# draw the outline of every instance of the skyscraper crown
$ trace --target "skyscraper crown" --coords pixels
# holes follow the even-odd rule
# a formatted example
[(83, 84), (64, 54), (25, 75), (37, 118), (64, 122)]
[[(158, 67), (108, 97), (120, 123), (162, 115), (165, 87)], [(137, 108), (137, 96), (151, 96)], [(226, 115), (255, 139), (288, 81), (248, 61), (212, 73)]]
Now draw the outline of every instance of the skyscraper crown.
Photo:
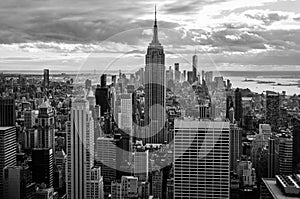
[(160, 43), (158, 39), (158, 32), (157, 21), (157, 17), (156, 4), (155, 7), (155, 18), (153, 30), (153, 38), (151, 44), (152, 45), (160, 45)]

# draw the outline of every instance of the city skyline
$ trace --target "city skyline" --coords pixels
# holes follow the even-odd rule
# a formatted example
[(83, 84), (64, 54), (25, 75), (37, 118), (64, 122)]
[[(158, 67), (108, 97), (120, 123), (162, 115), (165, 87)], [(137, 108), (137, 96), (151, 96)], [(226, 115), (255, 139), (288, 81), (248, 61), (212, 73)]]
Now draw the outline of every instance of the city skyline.
[[(297, 37), (300, 32), (300, 16), (294, 0), (188, 0), (184, 2), (177, 0), (168, 0), (157, 3), (147, 0), (136, 4), (131, 0), (119, 0), (113, 3), (100, 0), (90, 0), (86, 2), (66, 0), (60, 3), (56, 0), (41, 1), (27, 0), (17, 4), (14, 0), (7, 3), (0, 2), (0, 23), (9, 21), (9, 26), (4, 25), (5, 32), (0, 28), (0, 161), (0, 199), (194, 199), (276, 199), (280, 198), (293, 199), (300, 197), (300, 87), (300, 69), (297, 64), (300, 53), (300, 41)], [(1, 18), (8, 11), (16, 11), (16, 17)], [(46, 60), (51, 60), (52, 66), (44, 66)], [(153, 25), (152, 29), (145, 28), (150, 21)], [(151, 21), (147, 18), (151, 6)], [(20, 74), (17, 67), (24, 67)]]
[[(190, 56), (196, 48), (198, 53), (199, 65), (212, 69), (237, 70), (279, 70), (286, 69), (299, 71), (298, 58), (299, 54), (300, 14), (300, 6), (298, 1), (288, 0), (246, 0), (242, 1), (232, 0), (202, 1), (201, 2), (190, 0), (182, 4), (175, 0), (157, 2), (153, 1), (137, 2), (133, 5), (131, 1), (120, 1), (120, 3), (106, 3), (105, 8), (101, 7), (104, 2), (92, 0), (86, 1), (66, 1), (58, 7), (55, 0), (43, 3), (29, 0), (22, 2), (22, 10), (16, 1), (0, 2), (2, 10), (0, 24), (4, 27), (0, 34), (0, 70), (4, 70), (5, 66), (9, 66), (14, 70), (25, 70), (29, 65), (31, 70), (37, 69), (40, 64), (52, 70), (81, 70), (89, 68), (90, 70), (120, 67), (131, 70), (144, 66), (143, 61), (144, 49), (152, 35), (151, 25), (154, 4), (157, 3), (161, 42), (165, 47), (167, 56), (166, 65), (179, 62), (185, 67), (191, 64)], [(122, 63), (120, 64), (110, 65), (111, 61)], [(16, 13), (13, 18), (9, 15), (12, 12)]]

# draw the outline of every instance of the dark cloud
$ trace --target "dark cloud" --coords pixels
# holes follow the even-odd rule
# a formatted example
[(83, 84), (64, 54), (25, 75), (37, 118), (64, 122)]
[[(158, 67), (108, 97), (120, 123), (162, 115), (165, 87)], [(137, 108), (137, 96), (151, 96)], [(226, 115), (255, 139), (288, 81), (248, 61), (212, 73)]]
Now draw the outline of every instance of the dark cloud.
[(248, 13), (245, 13), (245, 16), (250, 17), (248, 18), (256, 19), (263, 22), (267, 25), (270, 25), (275, 22), (288, 19), (289, 15), (285, 13), (279, 12), (267, 12), (263, 11), (265, 12)]

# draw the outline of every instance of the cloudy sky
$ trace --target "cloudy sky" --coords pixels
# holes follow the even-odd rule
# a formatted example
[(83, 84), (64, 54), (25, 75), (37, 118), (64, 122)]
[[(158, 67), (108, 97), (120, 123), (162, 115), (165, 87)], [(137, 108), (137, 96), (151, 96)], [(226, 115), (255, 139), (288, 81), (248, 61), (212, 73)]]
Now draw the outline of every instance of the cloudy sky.
[(157, 4), (158, 12), (159, 38), (165, 49), (167, 67), (179, 61), (183, 69), (189, 69), (192, 55), (197, 52), (200, 66), (207, 70), (300, 70), (300, 4), (299, 0), (163, 0), (157, 1), (139, 0), (10, 0), (0, 1), (0, 70), (40, 70), (47, 67), (53, 70), (125, 70), (134, 71), (138, 68), (144, 66), (144, 57), (148, 43), (151, 41), (154, 15), (154, 4)]

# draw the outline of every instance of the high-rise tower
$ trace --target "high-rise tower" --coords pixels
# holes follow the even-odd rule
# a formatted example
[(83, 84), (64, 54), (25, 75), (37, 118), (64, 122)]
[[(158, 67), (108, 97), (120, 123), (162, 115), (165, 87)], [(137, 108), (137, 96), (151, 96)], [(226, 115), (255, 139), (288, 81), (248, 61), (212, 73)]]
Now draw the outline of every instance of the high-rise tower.
[(71, 117), (71, 121), (67, 122), (67, 126), (66, 130), (67, 134), (67, 199), (79, 199), (92, 198), (91, 191), (91, 170), (93, 166), (94, 160), (94, 149), (93, 145), (94, 139), (94, 121), (92, 117), (92, 113), (89, 109), (89, 104), (87, 100), (82, 98), (77, 98), (72, 102)]
[(151, 43), (149, 44), (145, 58), (146, 58), (145, 77), (145, 120), (146, 124), (151, 123), (148, 130), (149, 137), (145, 142), (152, 143), (161, 143), (166, 140), (164, 132), (165, 114), (165, 109), (164, 111), (165, 103), (166, 92), (165, 67), (165, 56), (163, 47), (160, 43), (158, 39), (158, 32), (156, 16), (156, 7), (155, 9), (155, 19), (153, 31), (153, 38)]
[(206, 121), (186, 120), (175, 120), (174, 127), (175, 132), (174, 135), (174, 199), (197, 198), (213, 199), (220, 198), (229, 198), (229, 189), (230, 185), (229, 172), (230, 158), (229, 154), (230, 150), (230, 126), (229, 122)]
[(13, 98), (7, 97), (0, 97), (0, 127), (11, 126), (15, 126), (16, 115), (15, 108), (15, 101)]
[[(192, 59), (193, 63), (192, 62), (193, 65), (192, 66), (193, 72), (192, 70), (193, 74), (193, 82), (194, 82), (198, 80), (197, 75), (198, 60), (198, 58), (196, 54), (196, 50), (195, 53), (195, 54)], [(202, 78), (204, 79), (203, 76)]]
[(16, 128), (12, 126), (10, 127), (0, 127), (0, 175), (0, 198), (5, 198), (4, 195), (4, 187), (3, 180), (4, 174), (3, 169), (8, 166), (16, 166), (17, 162), (16, 161)]

